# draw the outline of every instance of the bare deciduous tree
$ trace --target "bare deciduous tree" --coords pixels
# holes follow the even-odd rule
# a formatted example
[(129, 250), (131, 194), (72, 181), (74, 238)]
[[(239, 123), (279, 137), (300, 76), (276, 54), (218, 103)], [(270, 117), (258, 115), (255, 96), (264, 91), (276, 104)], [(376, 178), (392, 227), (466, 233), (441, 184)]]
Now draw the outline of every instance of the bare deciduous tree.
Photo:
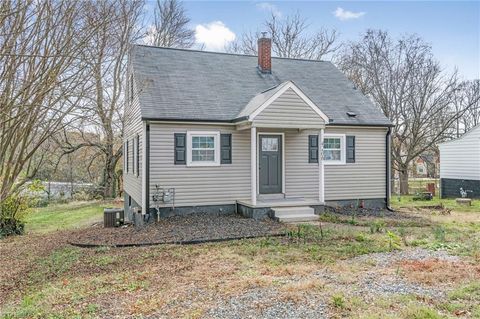
[[(32, 161), (33, 157), (44, 143), (71, 121), (71, 113), (80, 103), (82, 96), (88, 85), (85, 80), (86, 70), (80, 58), (92, 31), (85, 27), (84, 4), (70, 1), (54, 0), (31, 1), (2, 1), (0, 5), (0, 175), (0, 201), (19, 190), (24, 183), (35, 173), (42, 161)], [(100, 21), (91, 26), (94, 30), (99, 27)]]
[[(141, 32), (138, 26), (143, 6), (143, 1), (119, 0), (111, 0), (88, 4), (86, 9), (87, 25), (92, 27), (97, 21), (109, 16), (110, 20), (105, 22), (101, 28), (95, 30), (84, 56), (85, 63), (92, 89), (88, 93), (82, 104), (81, 109), (82, 114), (76, 124), (79, 135), (82, 137), (82, 142), (68, 140), (69, 134), (64, 134), (62, 142), (65, 154), (69, 154), (83, 147), (90, 147), (97, 150), (93, 157), (102, 159), (103, 166), (102, 183), (104, 197), (113, 197), (117, 195), (116, 189), (117, 173), (116, 169), (122, 154), (123, 110), (124, 102), (124, 89), (126, 85), (127, 56), (131, 44), (141, 37)], [(96, 134), (87, 134), (89, 129)]]
[[(288, 16), (283, 19), (274, 14), (264, 22), (265, 30), (272, 38), (272, 54), (278, 57), (295, 58), (300, 58), (318, 60), (334, 52), (340, 47), (336, 45), (338, 35), (336, 30), (321, 29), (313, 34), (308, 34), (307, 30), (308, 26), (307, 20), (302, 18), (298, 13), (292, 16)], [(257, 41), (261, 36), (261, 32), (247, 32), (242, 35), (240, 39), (229, 45), (226, 49), (229, 52), (257, 55)]]
[(182, 3), (176, 0), (157, 0), (154, 15), (154, 23), (147, 35), (147, 42), (152, 45), (165, 47), (184, 48), (189, 48), (193, 46), (195, 38), (194, 39), (195, 31), (187, 27), (190, 20), (187, 15)]
[(480, 124), (480, 81), (478, 78), (477, 80), (469, 81), (462, 82), (459, 87), (457, 96), (454, 101), (454, 105), (456, 110), (460, 110), (467, 109), (461, 118), (457, 119), (456, 126), (454, 137), (458, 137), (465, 133), (475, 126)]
[(346, 47), (338, 62), (340, 67), (362, 92), (371, 98), (394, 124), (392, 150), (393, 168), (398, 171), (400, 178), (400, 190), (402, 194), (408, 194), (408, 169), (411, 161), (427, 150), (435, 147), (437, 143), (445, 139), (457, 120), (472, 106), (474, 101), (467, 102), (461, 110), (455, 110), (452, 106), (459, 86), (456, 73), (448, 74), (442, 70), (438, 62), (433, 58), (431, 47), (420, 38), (416, 36), (406, 36), (394, 41), (385, 31), (368, 30), (359, 42), (350, 42)]

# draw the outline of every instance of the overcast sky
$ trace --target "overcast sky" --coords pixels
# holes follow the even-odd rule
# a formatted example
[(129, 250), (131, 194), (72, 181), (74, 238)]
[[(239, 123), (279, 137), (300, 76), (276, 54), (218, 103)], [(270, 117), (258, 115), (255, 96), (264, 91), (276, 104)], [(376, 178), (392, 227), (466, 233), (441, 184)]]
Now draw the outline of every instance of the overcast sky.
[[(307, 2), (293, 1), (185, 1), (184, 4), (191, 19), (191, 28), (195, 30), (197, 42), (204, 45), (207, 51), (222, 51), (226, 44), (240, 36), (242, 32), (250, 30), (262, 30), (262, 23), (272, 12), (280, 18), (298, 12), (310, 22), (309, 30), (313, 31), (322, 27), (334, 28), (340, 32), (342, 40), (357, 40), (360, 33), (369, 28), (388, 30), (394, 36), (415, 33), (419, 35), (432, 45), (435, 56), (447, 69), (458, 67), (460, 75), (467, 79), (480, 78), (480, 1), (427, 1), (419, 2), (407, 1), (403, 2), (389, 1), (380, 2), (368, 1), (343, 1), (339, 2), (327, 1), (311, 1)], [(150, 13), (153, 9), (154, 1), (149, 1), (146, 8)]]

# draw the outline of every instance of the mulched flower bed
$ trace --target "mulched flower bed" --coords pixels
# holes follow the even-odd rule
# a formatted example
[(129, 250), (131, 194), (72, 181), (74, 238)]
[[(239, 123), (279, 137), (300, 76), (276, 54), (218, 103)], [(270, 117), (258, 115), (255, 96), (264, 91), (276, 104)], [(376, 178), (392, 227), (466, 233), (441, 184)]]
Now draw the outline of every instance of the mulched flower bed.
[(164, 218), (158, 223), (150, 223), (143, 227), (126, 226), (117, 228), (105, 228), (99, 225), (76, 232), (70, 239), (70, 244), (83, 247), (112, 246), (119, 247), (153, 245), (160, 244), (190, 244), (248, 238), (272, 236), (281, 236), (285, 235), (285, 226), (275, 221), (257, 221), (252, 219), (244, 218), (238, 215), (189, 215), (187, 216), (177, 216)]

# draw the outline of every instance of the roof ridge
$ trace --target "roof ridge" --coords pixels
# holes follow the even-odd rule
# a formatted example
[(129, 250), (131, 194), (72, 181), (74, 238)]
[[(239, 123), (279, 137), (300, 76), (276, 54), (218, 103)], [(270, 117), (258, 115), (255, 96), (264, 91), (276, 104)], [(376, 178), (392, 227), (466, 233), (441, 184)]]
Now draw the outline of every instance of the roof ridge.
[[(149, 48), (156, 49), (173, 50), (180, 51), (196, 53), (202, 53), (211, 54), (226, 55), (246, 57), (257, 57), (257, 55), (234, 53), (225, 52), (207, 51), (194, 49), (178, 48), (169, 47), (157, 46), (142, 44), (133, 44), (133, 46)], [(310, 62), (322, 62), (331, 63), (331, 61), (320, 60), (316, 60), (301, 58), (296, 58), (280, 57), (272, 56), (272, 59), (285, 60), (290, 60)]]

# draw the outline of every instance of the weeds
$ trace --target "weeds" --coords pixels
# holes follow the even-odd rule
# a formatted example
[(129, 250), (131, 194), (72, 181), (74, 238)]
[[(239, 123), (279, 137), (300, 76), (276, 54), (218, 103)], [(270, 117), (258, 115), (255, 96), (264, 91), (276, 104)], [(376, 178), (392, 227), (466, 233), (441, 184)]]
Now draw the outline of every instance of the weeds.
[(387, 235), (389, 244), (389, 250), (391, 251), (400, 249), (401, 238), (398, 235), (391, 231), (387, 231)]
[(374, 220), (369, 224), (370, 232), (370, 233), (374, 234), (375, 233), (379, 233), (384, 231), (385, 227), (386, 226), (384, 221), (378, 220)]
[(345, 299), (344, 299), (343, 295), (339, 294), (337, 294), (332, 296), (332, 303), (334, 307), (341, 309), (345, 309), (346, 307)]
[(436, 241), (441, 242), (445, 242), (446, 240), (446, 231), (444, 227), (439, 225), (435, 227), (434, 226), (433, 231), (434, 237)]

